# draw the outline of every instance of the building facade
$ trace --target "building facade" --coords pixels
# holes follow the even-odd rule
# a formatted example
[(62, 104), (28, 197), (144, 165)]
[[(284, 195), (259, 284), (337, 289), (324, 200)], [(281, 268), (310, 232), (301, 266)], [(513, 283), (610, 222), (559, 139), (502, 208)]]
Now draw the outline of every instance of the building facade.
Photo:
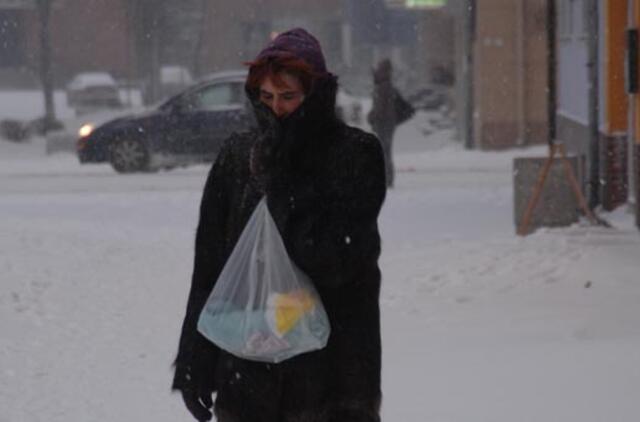
[[(54, 0), (52, 6), (50, 20), (50, 35), (52, 60), (56, 85), (61, 86), (75, 74), (82, 71), (107, 70), (119, 79), (137, 77), (138, 54), (132, 41), (134, 28), (131, 13), (131, 4), (125, 0)], [(2, 37), (13, 39), (12, 47), (6, 47), (2, 53), (4, 60), (0, 60), (0, 72), (4, 72), (9, 83), (12, 76), (30, 74), (30, 81), (37, 80), (41, 46), (39, 37), (41, 22), (34, 0), (0, 0), (0, 22), (3, 16), (9, 16), (13, 33)]]
[[(556, 48), (557, 54), (557, 105), (556, 110), (557, 138), (566, 144), (571, 151), (586, 156), (593, 189), (591, 193), (605, 209), (611, 210), (627, 202), (634, 186), (629, 177), (629, 169), (634, 167), (637, 178), (637, 158), (634, 166), (633, 155), (637, 155), (638, 95), (630, 95), (627, 89), (629, 81), (626, 63), (630, 55), (638, 56), (638, 51), (629, 51), (626, 46), (626, 29), (638, 25), (638, 12), (640, 1), (601, 0), (597, 2), (569, 0), (556, 0), (557, 22)], [(591, 62), (595, 62), (595, 73), (591, 73)], [(591, 37), (597, 37), (597, 42), (590, 45)], [(593, 98), (594, 92), (589, 89), (594, 86), (598, 86)], [(589, 53), (590, 48), (596, 48), (596, 52)], [(635, 17), (629, 20), (630, 12)], [(629, 128), (636, 129), (630, 133)], [(597, 135), (593, 130), (597, 127)]]
[(470, 76), (472, 83), (471, 99), (473, 106), (471, 135), (474, 139), (467, 145), (484, 149), (498, 149), (544, 143), (548, 141), (549, 127), (548, 72), (546, 0), (480, 0), (473, 2), (474, 12), (471, 28), (471, 53), (473, 57), (473, 69)]
[[(383, 57), (390, 57), (395, 64), (397, 82), (402, 87), (414, 88), (431, 80), (435, 72), (446, 69), (452, 72), (454, 54), (452, 18), (438, 8), (411, 10), (395, 4), (392, 8), (382, 0), (247, 0), (243, 1), (171, 0), (54, 0), (50, 21), (52, 53), (56, 86), (63, 86), (76, 72), (106, 70), (119, 80), (134, 82), (150, 78), (159, 65), (179, 65), (185, 67), (197, 76), (220, 70), (240, 68), (266, 44), (272, 34), (297, 26), (303, 26), (316, 35), (322, 43), (329, 67), (339, 75), (343, 84), (359, 94), (369, 94), (371, 69)], [(34, 0), (0, 0), (0, 22), (5, 22), (0, 34), (0, 72), (37, 75), (39, 64), (39, 36), (40, 22)], [(17, 86), (15, 79), (4, 78), (7, 85)]]

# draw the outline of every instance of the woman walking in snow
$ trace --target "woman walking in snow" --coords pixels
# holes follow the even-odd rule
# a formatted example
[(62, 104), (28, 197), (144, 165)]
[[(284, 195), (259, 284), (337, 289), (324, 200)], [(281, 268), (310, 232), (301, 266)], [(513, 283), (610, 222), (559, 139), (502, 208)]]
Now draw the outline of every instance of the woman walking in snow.
[[(312, 35), (300, 28), (281, 33), (250, 64), (246, 87), (259, 127), (248, 133), (233, 135), (225, 144), (210, 172), (204, 189), (196, 238), (194, 272), (175, 367), (173, 389), (180, 391), (187, 407), (198, 421), (210, 420), (213, 411), (220, 422), (345, 421), (379, 421), (381, 352), (379, 302), (380, 274), (378, 263), (380, 245), (377, 218), (385, 196), (385, 174), (383, 154), (377, 139), (372, 135), (346, 125), (335, 116), (337, 78), (327, 71), (320, 45)], [(321, 298), (331, 325), (331, 333), (326, 348), (296, 356), (278, 364), (270, 364), (242, 359), (222, 350), (202, 336), (196, 329), (198, 317), (222, 269), (253, 210), (264, 195), (290, 257), (311, 279)]]

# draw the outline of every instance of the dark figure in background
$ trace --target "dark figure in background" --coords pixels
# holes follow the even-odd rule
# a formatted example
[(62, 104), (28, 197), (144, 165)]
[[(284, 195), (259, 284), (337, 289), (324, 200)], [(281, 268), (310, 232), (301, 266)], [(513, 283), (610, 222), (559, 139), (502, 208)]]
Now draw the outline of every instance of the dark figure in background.
[[(219, 422), (378, 422), (381, 397), (381, 348), (379, 307), (380, 273), (378, 262), (380, 243), (377, 218), (385, 197), (384, 160), (379, 141), (373, 135), (348, 126), (336, 117), (337, 78), (327, 71), (319, 42), (303, 29), (295, 29), (281, 34), (259, 54), (250, 67), (246, 90), (259, 124), (252, 132), (233, 135), (226, 143), (211, 170), (204, 189), (196, 238), (193, 276), (175, 367), (173, 389), (180, 391), (187, 408), (198, 421), (211, 420), (213, 409)], [(281, 234), (290, 258), (311, 278), (322, 300), (331, 324), (331, 334), (326, 348), (297, 356), (278, 364), (269, 364), (241, 359), (226, 352), (204, 338), (196, 329), (198, 317), (223, 267), (248, 220), (263, 195)], [(217, 393), (214, 407), (212, 393)]]
[(374, 85), (373, 96), (373, 104), (370, 112), (367, 117), (369, 123), (381, 142), (384, 154), (386, 174), (386, 183), (387, 187), (392, 187), (394, 183), (394, 169), (392, 153), (393, 147), (393, 138), (396, 127), (413, 116), (415, 110), (399, 93), (392, 83), (392, 66), (390, 60), (384, 59), (379, 63), (377, 67), (373, 72)]

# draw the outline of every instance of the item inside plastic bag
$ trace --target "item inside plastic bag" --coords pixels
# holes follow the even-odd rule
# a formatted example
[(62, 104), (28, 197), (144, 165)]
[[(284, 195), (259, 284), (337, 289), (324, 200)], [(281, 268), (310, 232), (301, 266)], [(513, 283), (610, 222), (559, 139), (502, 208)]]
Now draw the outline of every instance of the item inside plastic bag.
[(277, 363), (297, 355), (325, 347), (330, 333), (329, 321), (319, 296), (309, 277), (297, 267), (289, 257), (279, 232), (269, 212), (265, 197), (255, 209), (223, 269), (199, 317), (198, 330), (207, 338), (221, 348), (241, 358), (272, 363)]

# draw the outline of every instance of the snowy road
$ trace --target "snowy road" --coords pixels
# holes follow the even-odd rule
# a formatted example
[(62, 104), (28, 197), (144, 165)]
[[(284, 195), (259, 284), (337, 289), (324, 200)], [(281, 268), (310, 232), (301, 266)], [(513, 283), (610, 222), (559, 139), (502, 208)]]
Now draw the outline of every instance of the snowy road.
[[(587, 422), (640, 420), (640, 276), (640, 237), (624, 209), (607, 216), (617, 226), (614, 231), (577, 225), (566, 229), (541, 231), (524, 239), (513, 236), (511, 161), (515, 155), (544, 153), (542, 149), (495, 154), (461, 151), (441, 137), (426, 141), (407, 132), (398, 134), (398, 187), (390, 192), (381, 217), (383, 286), (384, 393), (383, 420), (410, 422)], [(0, 422), (190, 421), (179, 399), (170, 393), (171, 362), (187, 295), (198, 203), (207, 168), (202, 166), (154, 174), (119, 176), (108, 165), (80, 166), (72, 155), (43, 156), (38, 144), (27, 148), (2, 144), (0, 156)]]

